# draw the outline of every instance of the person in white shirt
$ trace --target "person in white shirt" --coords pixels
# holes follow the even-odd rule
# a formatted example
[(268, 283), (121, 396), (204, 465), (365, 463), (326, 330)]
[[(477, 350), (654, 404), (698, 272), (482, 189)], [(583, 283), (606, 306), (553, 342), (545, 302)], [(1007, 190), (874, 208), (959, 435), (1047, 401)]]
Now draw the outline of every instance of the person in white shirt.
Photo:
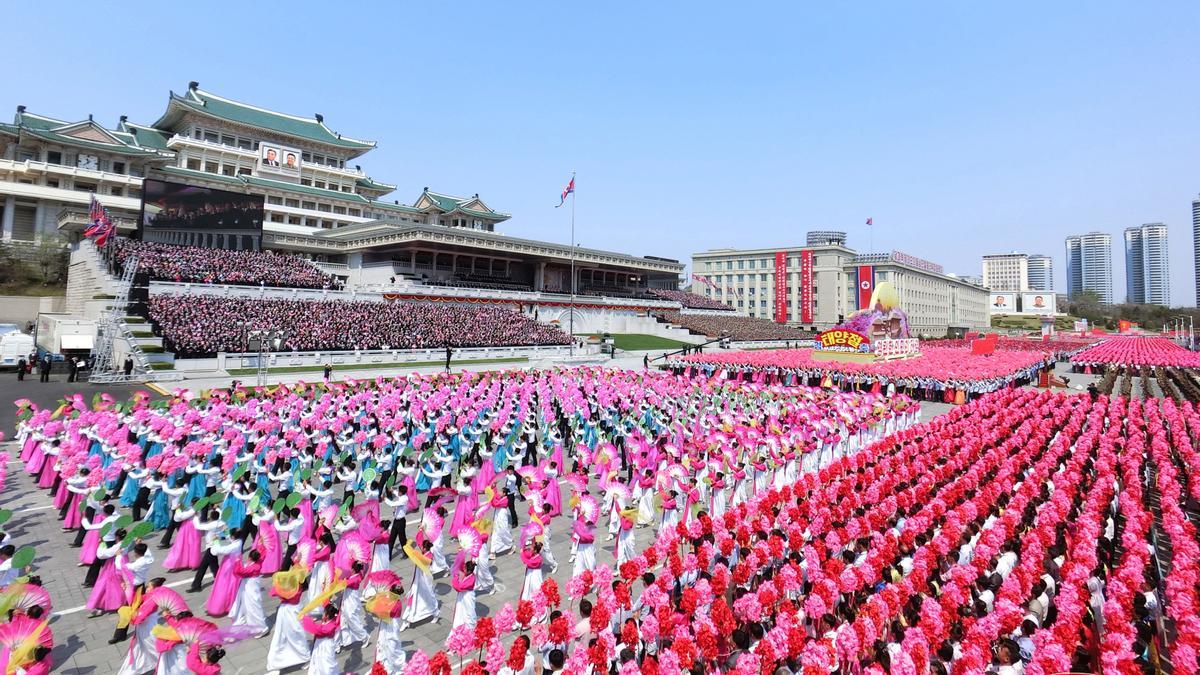
[(149, 572), (155, 561), (154, 555), (145, 543), (139, 541), (133, 546), (132, 555), (129, 561), (125, 563), (125, 568), (131, 573), (134, 586), (143, 590), (148, 577)]
[(212, 549), (217, 546), (220, 532), (226, 525), (221, 521), (215, 507), (208, 507), (201, 515), (194, 518), (193, 523), (195, 528), (203, 537), (204, 552), (192, 584), (189, 588), (189, 592), (199, 592), (205, 574), (210, 568), (215, 579), (219, 563), (217, 554)]

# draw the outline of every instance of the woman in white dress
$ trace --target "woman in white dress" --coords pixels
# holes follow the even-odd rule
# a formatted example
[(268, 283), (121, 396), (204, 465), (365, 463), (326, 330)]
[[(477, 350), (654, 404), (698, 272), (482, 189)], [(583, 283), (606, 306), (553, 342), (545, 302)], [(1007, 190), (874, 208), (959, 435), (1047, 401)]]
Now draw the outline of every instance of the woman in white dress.
[(451, 630), (461, 625), (474, 626), (477, 620), (476, 607), (475, 575), (476, 563), (467, 559), (467, 551), (460, 551), (453, 566), (451, 584), (457, 593)]
[(430, 554), (431, 560), (430, 573), (437, 576), (450, 568), (444, 553), (444, 526), (446, 514), (444, 507), (439, 506), (432, 510), (426, 510), (422, 525), (426, 537), (431, 543)]
[(339, 614), (336, 606), (330, 604), (325, 606), (321, 618), (317, 619), (307, 615), (301, 618), (301, 625), (314, 639), (307, 675), (336, 675), (340, 673), (339, 666), (337, 662), (337, 637), (340, 624)]
[(351, 575), (343, 580), (346, 584), (342, 597), (340, 613), (341, 617), (338, 644), (340, 649), (356, 643), (362, 643), (363, 649), (369, 645), (369, 634), (366, 627), (361, 588), (365, 580), (364, 576), (366, 567), (362, 561), (355, 561), (352, 565)]
[(479, 544), (474, 560), (475, 565), (474, 570), (476, 594), (484, 592), (490, 594), (495, 594), (495, 582), (489, 554), (488, 533), (482, 533), (483, 540)]
[(307, 634), (300, 624), (299, 610), (303, 591), (298, 588), (293, 591), (283, 591), (276, 584), (270, 592), (281, 600), (276, 615), (266, 666), (268, 671), (275, 675), (281, 670), (308, 662), (311, 657), (311, 648)]
[(251, 550), (248, 555), (250, 562), (244, 564), (238, 560), (234, 571), (240, 580), (237, 593), (230, 611), (233, 627), (243, 626), (254, 630), (257, 638), (265, 636), (269, 631), (262, 603), (260, 576), (262, 567), (261, 554), (258, 550)]
[(513, 538), (511, 524), (509, 517), (508, 507), (511, 497), (509, 490), (505, 489), (503, 492), (493, 497), (491, 501), (493, 526), (490, 537), (490, 550), (492, 557), (504, 554), (512, 550), (513, 546)]
[(438, 614), (439, 606), (433, 585), (433, 579), (430, 569), (431, 558), (429, 554), (430, 543), (425, 541), (421, 551), (416, 550), (411, 543), (404, 547), (404, 551), (414, 565), (413, 577), (402, 615), (401, 630), (433, 616), (435, 624), (440, 618)]
[(540, 589), (544, 578), (542, 568), (544, 560), (541, 554), (542, 545), (539, 541), (534, 541), (522, 548), (520, 555), (522, 562), (526, 567), (519, 600), (531, 600)]
[[(389, 675), (403, 675), (406, 663), (406, 654), (402, 645), (400, 616), (403, 608), (403, 601), (397, 601), (393, 606), (387, 616), (377, 615), (379, 619), (379, 630), (378, 643), (375, 660), (381, 664)], [(389, 590), (391, 594), (402, 599), (404, 594), (403, 586), (395, 584)]]

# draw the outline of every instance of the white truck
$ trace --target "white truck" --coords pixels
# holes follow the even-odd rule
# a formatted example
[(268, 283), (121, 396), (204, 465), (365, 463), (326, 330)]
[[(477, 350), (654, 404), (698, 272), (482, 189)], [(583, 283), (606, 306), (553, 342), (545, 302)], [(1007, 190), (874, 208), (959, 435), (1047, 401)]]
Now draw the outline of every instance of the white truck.
[(96, 322), (76, 315), (43, 313), (38, 315), (35, 332), (36, 344), (39, 354), (50, 354), (53, 361), (61, 361), (66, 355), (87, 357), (93, 348), (97, 332)]
[(8, 369), (17, 367), (21, 358), (28, 359), (34, 351), (34, 342), (33, 337), (19, 331), (0, 334), (0, 368)]

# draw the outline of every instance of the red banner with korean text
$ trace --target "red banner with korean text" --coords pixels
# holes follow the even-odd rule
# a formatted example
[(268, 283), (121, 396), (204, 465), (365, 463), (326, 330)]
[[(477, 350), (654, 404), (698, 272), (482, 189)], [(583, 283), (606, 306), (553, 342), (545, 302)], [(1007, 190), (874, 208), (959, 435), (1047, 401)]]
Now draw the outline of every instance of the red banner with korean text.
[(801, 323), (810, 325), (813, 321), (813, 277), (814, 255), (812, 250), (802, 250), (800, 260), (800, 301)]
[(787, 253), (783, 251), (775, 252), (775, 288), (774, 292), (775, 306), (774, 318), (776, 323), (783, 324), (787, 322), (788, 297), (787, 288)]

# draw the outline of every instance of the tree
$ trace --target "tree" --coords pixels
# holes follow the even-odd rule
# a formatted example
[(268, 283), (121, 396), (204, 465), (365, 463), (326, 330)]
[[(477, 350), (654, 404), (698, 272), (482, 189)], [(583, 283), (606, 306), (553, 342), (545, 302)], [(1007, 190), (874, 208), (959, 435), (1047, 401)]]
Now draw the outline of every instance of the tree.
[(43, 236), (34, 252), (34, 264), (39, 271), (43, 285), (56, 285), (65, 282), (66, 275), (69, 262), (69, 253), (64, 239), (60, 236)]

